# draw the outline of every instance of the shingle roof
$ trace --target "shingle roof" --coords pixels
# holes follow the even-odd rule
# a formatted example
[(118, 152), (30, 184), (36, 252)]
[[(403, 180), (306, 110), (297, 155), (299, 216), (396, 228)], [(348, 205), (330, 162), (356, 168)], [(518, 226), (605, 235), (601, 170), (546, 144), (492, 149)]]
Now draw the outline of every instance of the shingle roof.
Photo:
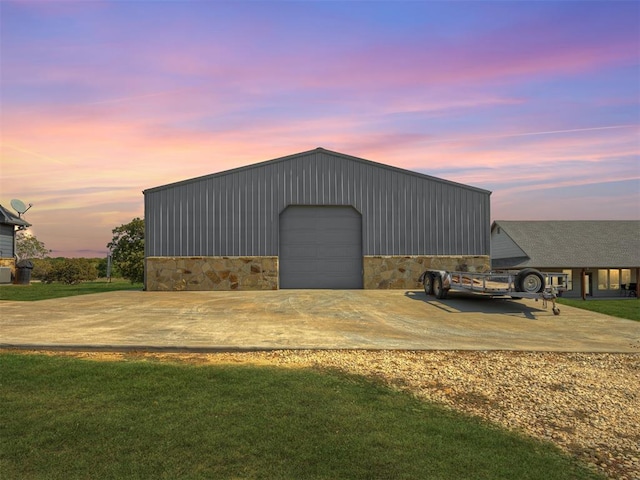
[(0, 223), (5, 224), (21, 226), (30, 228), (31, 224), (20, 218), (4, 207), (0, 204)]
[(517, 267), (551, 268), (555, 267), (592, 268), (621, 268), (640, 267), (640, 221), (495, 221), (492, 226), (492, 231), (498, 227), (514, 241), (528, 256), (517, 263)]

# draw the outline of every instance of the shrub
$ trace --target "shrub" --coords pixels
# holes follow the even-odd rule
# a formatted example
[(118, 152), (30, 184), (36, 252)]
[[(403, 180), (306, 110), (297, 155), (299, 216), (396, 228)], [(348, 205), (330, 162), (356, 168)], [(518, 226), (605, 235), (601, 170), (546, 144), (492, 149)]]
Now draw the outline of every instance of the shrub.
[(53, 267), (51, 258), (35, 258), (31, 260), (33, 264), (33, 269), (31, 275), (32, 278), (42, 280), (48, 277)]
[[(82, 281), (91, 281), (96, 279), (98, 275), (95, 260), (83, 258), (58, 258), (56, 259), (45, 259), (50, 262), (38, 262), (39, 266), (36, 272), (40, 280), (45, 283), (59, 282), (67, 284), (76, 284)], [(34, 261), (34, 270), (36, 270), (36, 266)]]

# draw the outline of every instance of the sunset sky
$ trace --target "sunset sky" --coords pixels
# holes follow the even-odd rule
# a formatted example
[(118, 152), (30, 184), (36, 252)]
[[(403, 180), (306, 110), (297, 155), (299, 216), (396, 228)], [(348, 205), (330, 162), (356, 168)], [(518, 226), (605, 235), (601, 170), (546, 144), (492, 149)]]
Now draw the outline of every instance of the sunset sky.
[(320, 147), (493, 191), (491, 220), (640, 219), (640, 1), (531, 1), (494, 2), (238, 1), (0, 1), (0, 203), (8, 208), (13, 197), (34, 205), (25, 215), (33, 233), (57, 256), (105, 256), (113, 228), (144, 214), (142, 190)]

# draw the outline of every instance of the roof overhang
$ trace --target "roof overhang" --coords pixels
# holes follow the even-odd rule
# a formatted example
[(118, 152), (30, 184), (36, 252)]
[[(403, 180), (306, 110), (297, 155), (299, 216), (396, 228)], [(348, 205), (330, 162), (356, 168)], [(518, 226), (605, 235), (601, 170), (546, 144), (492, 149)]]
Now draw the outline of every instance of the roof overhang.
[(1, 205), (0, 206), (0, 223), (5, 224), (26, 228), (31, 226), (31, 224), (27, 222), (18, 216), (14, 214)]

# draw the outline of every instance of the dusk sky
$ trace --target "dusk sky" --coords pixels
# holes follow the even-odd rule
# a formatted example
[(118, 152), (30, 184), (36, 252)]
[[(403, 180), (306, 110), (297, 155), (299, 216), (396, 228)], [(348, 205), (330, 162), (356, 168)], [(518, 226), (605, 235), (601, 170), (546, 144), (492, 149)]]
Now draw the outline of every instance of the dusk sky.
[(104, 257), (113, 228), (144, 214), (142, 190), (320, 147), (490, 190), (492, 220), (640, 219), (640, 1), (383, 2), (349, 1), (107, 1), (0, 1), (0, 204), (8, 208), (13, 197), (34, 205), (24, 217), (34, 226), (29, 230), (57, 256)]

